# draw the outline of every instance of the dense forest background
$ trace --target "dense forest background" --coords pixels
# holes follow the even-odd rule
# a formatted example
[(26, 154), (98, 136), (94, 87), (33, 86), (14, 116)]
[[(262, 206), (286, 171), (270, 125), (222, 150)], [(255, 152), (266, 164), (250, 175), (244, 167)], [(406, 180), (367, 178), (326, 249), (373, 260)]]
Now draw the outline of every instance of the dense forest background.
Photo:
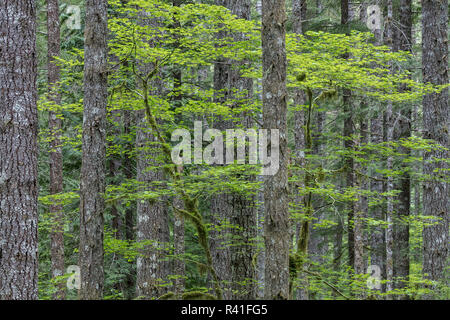
[[(449, 299), (449, 188), (448, 0), (369, 0), (365, 1), (297, 0), (108, 0), (3, 0), (0, 7), (0, 299), (291, 299), (296, 300), (363, 299), (396, 300)], [(179, 139), (172, 139), (176, 129), (188, 129), (192, 137), (199, 130), (218, 129), (195, 146), (211, 152), (210, 144), (223, 130), (236, 129), (279, 129), (279, 168), (274, 175), (260, 175), (261, 164), (249, 164), (249, 158), (229, 164), (196, 162), (177, 164), (172, 161)], [(194, 159), (198, 153), (184, 149), (183, 156)], [(250, 145), (235, 146), (248, 152)]]

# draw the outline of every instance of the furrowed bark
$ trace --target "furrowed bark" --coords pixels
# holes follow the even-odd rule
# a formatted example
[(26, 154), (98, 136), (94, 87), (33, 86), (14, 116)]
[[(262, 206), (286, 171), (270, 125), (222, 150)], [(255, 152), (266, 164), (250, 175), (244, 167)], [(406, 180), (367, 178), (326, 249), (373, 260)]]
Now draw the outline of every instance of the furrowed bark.
[[(169, 271), (169, 261), (167, 260), (165, 251), (170, 240), (168, 217), (168, 211), (166, 205), (159, 199), (142, 199), (137, 202), (137, 242), (152, 241), (153, 243), (145, 246), (138, 257), (137, 262), (136, 295), (147, 299), (155, 298), (163, 295), (168, 292), (165, 285)], [(136, 149), (138, 150), (137, 167), (137, 180), (144, 183), (146, 190), (152, 190), (156, 192), (158, 188), (157, 184), (165, 181), (165, 175), (162, 168), (158, 168), (162, 163), (160, 157), (161, 151), (158, 138), (154, 135), (145, 118), (146, 112), (145, 110), (138, 111), (139, 127), (136, 138)], [(152, 82), (153, 88), (150, 93), (156, 95), (161, 94), (163, 85), (160, 80), (154, 79)], [(151, 69), (156, 66), (153, 65), (146, 68)]]
[(16, 1), (1, 1), (0, 7), (0, 194), (0, 300), (33, 300), (38, 298), (38, 198), (38, 182), (37, 178), (38, 150), (37, 140), (38, 128), (37, 97), (36, 81), (37, 77), (36, 30), (36, 3), (31, 0), (18, 0)]
[[(212, 198), (211, 211), (214, 215), (214, 224), (219, 225), (223, 222), (227, 221), (238, 228), (227, 229), (212, 232), (213, 257), (222, 281), (231, 283), (224, 293), (225, 299), (253, 299), (257, 296), (255, 287), (256, 279), (255, 267), (252, 261), (255, 251), (254, 239), (256, 235), (256, 215), (255, 196), (233, 193), (216, 195)], [(232, 108), (236, 108), (252, 99), (253, 94), (253, 83), (252, 79), (242, 77), (237, 67), (244, 65), (246, 61), (236, 61), (228, 59), (223, 59), (214, 65), (214, 88), (217, 93), (216, 102), (225, 102), (232, 99)], [(249, 0), (228, 0), (217, 2), (228, 9), (239, 18), (249, 20), (251, 4)], [(235, 124), (231, 121), (219, 119), (215, 127), (222, 130), (232, 129)], [(253, 126), (249, 116), (241, 114), (243, 128), (248, 128)], [(243, 33), (235, 33), (231, 35), (235, 41), (245, 40)], [(245, 93), (244, 101), (236, 95), (235, 91), (239, 94)], [(248, 176), (246, 180), (253, 181), (254, 177)], [(231, 248), (229, 245), (231, 236)], [(218, 36), (225, 36), (225, 33)]]
[[(303, 203), (304, 205), (304, 197), (299, 194), (299, 188), (304, 187), (304, 181), (302, 171), (305, 165), (305, 111), (302, 109), (297, 109), (294, 114), (295, 125), (294, 136), (295, 151), (294, 158), (294, 165), (299, 168), (295, 174), (299, 177), (293, 190), (294, 203), (296, 208), (301, 207), (295, 210), (304, 210)], [(303, 34), (304, 25), (304, 21), (306, 18), (306, 11), (307, 9), (305, 0), (296, 0), (292, 2), (292, 18), (293, 32), (297, 34)], [(306, 104), (306, 96), (303, 90), (296, 89), (293, 94), (293, 98), (296, 109)], [(308, 298), (307, 290), (303, 289), (299, 289), (297, 292), (297, 299), (304, 300)], [(299, 280), (305, 287), (307, 284), (307, 280), (305, 275), (299, 274)], [(301, 230), (301, 223), (297, 221), (296, 230), (297, 230), (296, 235), (299, 239)]]
[(279, 169), (274, 175), (266, 176), (264, 184), (265, 216), (265, 242), (266, 252), (265, 275), (265, 299), (289, 299), (289, 262), (290, 234), (286, 231), (290, 229), (290, 224), (288, 208), (287, 157), (287, 110), (286, 67), (285, 28), (286, 17), (284, 0), (262, 0), (262, 7), (263, 88), (263, 128), (269, 130), (278, 129), (280, 138), (279, 145)]
[[(443, 160), (449, 158), (450, 153), (445, 149), (432, 148), (431, 152), (426, 150), (423, 157), (424, 165), (424, 174), (430, 176), (423, 184), (424, 191), (423, 200), (424, 215), (435, 217), (432, 221), (437, 224), (424, 227), (423, 234), (423, 272), (426, 278), (435, 281), (443, 281), (447, 286), (449, 281), (443, 278), (448, 254), (449, 238), (448, 234), (450, 214), (450, 205), (449, 196), (450, 188), (448, 182), (438, 180), (448, 178), (448, 165)], [(448, 84), (448, 0), (422, 0), (422, 55), (423, 81), (438, 85)], [(424, 138), (432, 140), (444, 148), (449, 148), (449, 119), (448, 88), (438, 93), (424, 95), (423, 104)], [(425, 298), (438, 297), (438, 293), (434, 292)]]
[(84, 103), (83, 122), (81, 184), (80, 189), (81, 196), (80, 211), (80, 244), (79, 257), (81, 280), (81, 287), (79, 293), (80, 299), (87, 300), (102, 299), (104, 283), (103, 254), (103, 237), (105, 201), (104, 202), (105, 181), (106, 135), (107, 78), (107, 59), (108, 55), (107, 40), (107, 0), (86, 0), (85, 52), (84, 79)]

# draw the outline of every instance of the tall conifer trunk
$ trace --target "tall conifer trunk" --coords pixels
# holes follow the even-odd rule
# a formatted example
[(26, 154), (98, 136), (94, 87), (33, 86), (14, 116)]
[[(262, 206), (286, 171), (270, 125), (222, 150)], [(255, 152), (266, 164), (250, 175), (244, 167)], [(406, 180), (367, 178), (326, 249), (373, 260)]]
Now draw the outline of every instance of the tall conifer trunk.
[[(427, 216), (433, 216), (436, 224), (424, 227), (423, 236), (423, 271), (427, 278), (436, 281), (442, 280), (448, 284), (444, 277), (444, 271), (447, 262), (449, 239), (450, 199), (449, 195), (450, 191), (448, 182), (437, 180), (448, 177), (448, 164), (441, 160), (450, 158), (449, 150), (433, 148), (432, 150), (424, 152), (424, 174), (430, 177), (424, 183), (423, 206), (424, 210), (423, 214)], [(422, 55), (423, 81), (437, 85), (445, 85), (449, 83), (448, 68), (448, 0), (422, 0)], [(448, 88), (439, 93), (425, 95), (423, 102), (424, 138), (433, 140), (441, 146), (448, 149), (449, 143), (450, 113), (448, 101)]]
[[(396, 203), (394, 227), (394, 278), (400, 278), (395, 283), (395, 288), (401, 289), (406, 287), (409, 274), (410, 263), (409, 244), (409, 224), (407, 220), (410, 214), (411, 198), (410, 194), (411, 190), (411, 180), (409, 172), (405, 171), (395, 183), (395, 189), (400, 190)], [(412, 53), (413, 40), (412, 35), (412, 0), (401, 0), (399, 7), (399, 30), (397, 30), (395, 40), (395, 47), (399, 50), (407, 51)], [(407, 139), (411, 137), (412, 117), (412, 111), (410, 106), (403, 106), (399, 113), (401, 116), (398, 120), (398, 125), (394, 130), (394, 140)], [(408, 157), (411, 153), (410, 149), (401, 146), (398, 151)], [(401, 170), (408, 170), (407, 165), (401, 164)], [(408, 90), (404, 86), (400, 90)], [(402, 299), (408, 297), (403, 294)]]
[(262, 7), (263, 90), (263, 128), (269, 130), (278, 129), (280, 138), (279, 145), (279, 170), (273, 175), (266, 176), (264, 184), (265, 230), (265, 245), (266, 249), (265, 258), (265, 299), (289, 299), (289, 261), (290, 237), (289, 233), (290, 225), (288, 207), (287, 150), (287, 105), (286, 72), (285, 24), (286, 20), (284, 0), (262, 0)]
[(107, 83), (107, 59), (108, 55), (107, 40), (107, 0), (86, 0), (85, 52), (84, 57), (84, 101), (83, 122), (81, 184), (80, 225), (80, 241), (79, 258), (81, 279), (80, 298), (84, 300), (103, 299), (104, 271), (103, 263), (104, 259), (103, 240), (104, 217), (105, 205), (104, 199), (105, 185), (106, 129)]
[(38, 298), (38, 206), (38, 182), (37, 178), (38, 152), (37, 138), (38, 130), (37, 95), (36, 81), (37, 77), (36, 32), (36, 5), (34, 0), (18, 0), (14, 1), (1, 1), (0, 6), (0, 300), (22, 300)]

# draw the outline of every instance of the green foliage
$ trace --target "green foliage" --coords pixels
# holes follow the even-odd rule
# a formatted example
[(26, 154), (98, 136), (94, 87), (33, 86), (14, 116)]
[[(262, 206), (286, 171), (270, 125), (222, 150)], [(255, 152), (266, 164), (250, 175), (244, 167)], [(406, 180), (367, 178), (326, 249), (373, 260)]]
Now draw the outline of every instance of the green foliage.
[[(348, 298), (381, 299), (387, 295), (404, 296), (417, 300), (429, 291), (425, 287), (430, 283), (422, 275), (420, 255), (423, 228), (439, 223), (435, 218), (421, 215), (421, 208), (416, 208), (418, 213), (395, 222), (410, 224), (411, 273), (405, 288), (386, 293), (367, 288), (368, 274), (354, 274), (344, 261), (348, 253), (344, 250), (337, 266), (332, 253), (336, 248), (328, 243), (347, 213), (343, 208), (346, 203), (367, 199), (369, 211), (376, 207), (384, 207), (388, 198), (397, 195), (399, 190), (377, 193), (364, 186), (343, 187), (344, 158), (351, 157), (362, 170), (355, 170), (355, 178), (368, 182), (378, 179), (384, 183), (390, 177), (397, 179), (405, 172), (410, 173), (414, 185), (433, 179), (449, 182), (448, 172), (443, 171), (439, 177), (423, 175), (419, 169), (422, 162), (421, 153), (444, 148), (436, 142), (422, 139), (417, 131), (410, 138), (380, 143), (361, 143), (360, 133), (348, 138), (341, 135), (344, 117), (341, 94), (343, 89), (351, 89), (355, 106), (369, 105), (354, 109), (354, 115), (365, 120), (374, 114), (385, 110), (387, 101), (392, 101), (397, 110), (404, 104), (418, 103), (424, 93), (437, 92), (444, 88), (421, 83), (406, 67), (415, 58), (405, 52), (390, 52), (389, 47), (373, 45), (373, 37), (361, 23), (352, 23), (343, 30), (333, 12), (335, 3), (329, 2), (329, 13), (311, 20), (304, 35), (287, 34), (288, 84), (289, 94), (297, 90), (307, 91), (313, 97), (302, 106), (295, 105), (288, 96), (289, 124), (294, 120), (293, 113), (299, 110), (307, 111), (310, 103), (310, 117), (315, 120), (319, 112), (326, 112), (326, 126), (320, 133), (312, 122), (308, 132), (312, 145), (304, 150), (306, 165), (298, 168), (291, 160), (289, 181), (293, 186), (291, 192), (302, 197), (311, 195), (312, 202), (309, 209), (302, 203), (289, 203), (292, 222), (309, 222), (314, 230), (328, 237), (327, 249), (319, 262), (312, 256), (291, 253), (290, 268), (297, 271), (307, 281), (293, 280), (293, 288), (307, 290), (314, 299), (344, 299)], [(135, 120), (127, 132), (120, 118), (126, 111), (134, 115), (145, 110), (144, 93), (148, 93), (149, 114), (155, 117), (159, 132), (166, 142), (175, 128), (185, 128), (192, 131), (193, 121), (200, 119), (210, 128), (220, 119), (228, 120), (238, 128), (243, 113), (253, 118), (257, 129), (261, 114), (261, 80), (262, 76), (260, 22), (239, 19), (223, 7), (204, 3), (186, 3), (178, 7), (161, 0), (109, 0), (110, 53), (109, 76), (107, 159), (130, 160), (132, 175), (136, 174), (135, 161), (140, 154), (149, 154), (149, 159), (162, 164), (149, 166), (146, 170), (174, 170), (163, 150), (171, 147), (170, 143), (152, 142), (138, 148), (134, 144), (137, 132), (141, 130), (156, 134), (151, 124), (140, 129)], [(124, 292), (119, 285), (126, 282), (126, 275), (134, 275), (134, 263), (147, 246), (162, 248), (167, 259), (180, 259), (186, 263), (186, 275), (172, 275), (161, 286), (170, 287), (179, 276), (186, 279), (186, 290), (181, 299), (216, 299), (210, 293), (210, 270), (208, 234), (211, 230), (226, 231), (227, 235), (220, 240), (223, 247), (242, 246), (242, 238), (232, 235), (231, 231), (245, 232), (227, 220), (219, 225), (212, 224), (205, 218), (211, 213), (207, 203), (211, 196), (228, 192), (250, 197), (261, 191), (261, 181), (249, 179), (259, 172), (259, 166), (245, 165), (207, 166), (193, 164), (184, 166), (177, 178), (144, 183), (117, 173), (107, 178), (104, 246), (105, 254), (105, 299), (123, 299), (134, 296), (134, 292)], [(83, 100), (83, 34), (81, 30), (68, 30), (62, 23), (62, 53), (58, 60), (61, 70), (61, 80), (57, 88), (63, 100), (59, 106), (48, 101), (45, 74), (39, 76), (40, 155), (39, 166), (40, 201), (39, 212), (39, 282), (41, 299), (50, 299), (56, 288), (55, 283), (66, 281), (68, 274), (52, 280), (50, 269), (50, 233), (56, 225), (49, 207), (53, 204), (63, 205), (65, 214), (64, 233), (66, 265), (78, 264), (79, 196)], [(134, 210), (138, 202), (160, 202), (168, 206), (173, 197), (181, 197), (188, 206), (180, 212), (170, 211), (169, 220), (177, 214), (186, 217), (186, 252), (180, 256), (175, 255), (172, 244), (119, 239), (111, 227), (110, 208), (115, 207), (123, 220), (126, 210)], [(211, 84), (213, 64), (224, 59), (243, 62), (239, 66), (240, 76), (252, 78), (255, 84), (252, 98), (234, 88), (224, 101), (216, 102), (225, 93), (215, 91)], [(63, 122), (61, 141), (64, 159), (64, 193), (49, 196), (48, 152), (55, 133), (48, 130), (48, 111), (54, 111)], [(366, 216), (362, 219), (366, 232), (375, 227), (386, 227), (386, 222)], [(38, 40), (40, 69), (45, 65), (45, 39), (41, 36)], [(182, 70), (182, 84), (176, 88), (173, 82), (173, 70)], [(350, 150), (342, 146), (345, 139), (355, 142), (357, 148)], [(388, 170), (384, 164), (386, 157), (392, 157), (396, 166)], [(249, 244), (262, 251), (262, 241), (258, 237)], [(311, 182), (299, 188), (294, 186), (308, 176)], [(180, 299), (170, 292), (158, 299)], [(312, 152), (320, 141), (324, 145), (321, 153)], [(150, 78), (148, 90), (142, 89), (145, 76)], [(44, 30), (44, 15), (40, 15), (40, 30)], [(289, 147), (294, 150), (292, 135), (289, 131)], [(76, 299), (76, 291), (70, 291), (67, 298)], [(243, 33), (239, 40), (232, 37), (232, 33)], [(400, 153), (401, 148), (410, 149), (410, 154)], [(407, 86), (409, 90), (399, 91), (399, 86)], [(450, 159), (432, 159), (449, 163)], [(82, 0), (68, 3), (82, 5)], [(316, 217), (319, 212), (323, 212), (323, 218)], [(391, 64), (398, 66), (392, 73)], [(68, 17), (62, 13), (62, 22)]]

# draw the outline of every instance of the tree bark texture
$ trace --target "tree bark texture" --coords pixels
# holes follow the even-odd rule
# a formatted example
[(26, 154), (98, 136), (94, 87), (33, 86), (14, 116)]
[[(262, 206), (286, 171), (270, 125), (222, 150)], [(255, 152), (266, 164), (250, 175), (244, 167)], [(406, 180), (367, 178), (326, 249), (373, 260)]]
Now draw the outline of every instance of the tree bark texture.
[(36, 81), (37, 77), (36, 34), (36, 3), (31, 0), (19, 0), (15, 1), (1, 1), (0, 6), (0, 300), (15, 300), (38, 299), (37, 285), (38, 281), (38, 212), (37, 208), (38, 194), (37, 176), (38, 150), (37, 140), (38, 126)]
[[(432, 177), (423, 183), (424, 190), (423, 201), (424, 215), (435, 217), (436, 224), (424, 227), (423, 236), (423, 271), (427, 278), (433, 280), (442, 280), (444, 275), (448, 253), (449, 239), (448, 235), (449, 225), (450, 191), (448, 183), (438, 180), (448, 178), (448, 164), (441, 160), (449, 158), (450, 154), (447, 150), (434, 148), (430, 151), (425, 151), (423, 159), (424, 163), (424, 174)], [(423, 81), (438, 85), (448, 84), (449, 80), (448, 75), (448, 0), (422, 0), (422, 57)], [(448, 88), (439, 93), (426, 95), (423, 100), (424, 138), (433, 140), (444, 148), (449, 148), (449, 131), (450, 125), (448, 95)]]
[(103, 237), (105, 201), (104, 202), (105, 182), (106, 129), (107, 83), (107, 59), (108, 55), (107, 40), (107, 0), (86, 0), (85, 52), (84, 63), (84, 101), (83, 122), (81, 184), (80, 223), (80, 244), (79, 257), (81, 281), (80, 299), (87, 300), (102, 299), (104, 283), (103, 252)]
[(289, 299), (289, 260), (290, 238), (290, 225), (288, 207), (287, 150), (287, 118), (286, 61), (285, 34), (285, 27), (286, 17), (284, 0), (262, 0), (262, 29), (263, 69), (263, 128), (269, 130), (278, 129), (280, 138), (279, 145), (279, 169), (277, 173), (265, 177), (264, 187), (265, 213), (265, 243), (266, 251), (265, 274), (265, 299)]

